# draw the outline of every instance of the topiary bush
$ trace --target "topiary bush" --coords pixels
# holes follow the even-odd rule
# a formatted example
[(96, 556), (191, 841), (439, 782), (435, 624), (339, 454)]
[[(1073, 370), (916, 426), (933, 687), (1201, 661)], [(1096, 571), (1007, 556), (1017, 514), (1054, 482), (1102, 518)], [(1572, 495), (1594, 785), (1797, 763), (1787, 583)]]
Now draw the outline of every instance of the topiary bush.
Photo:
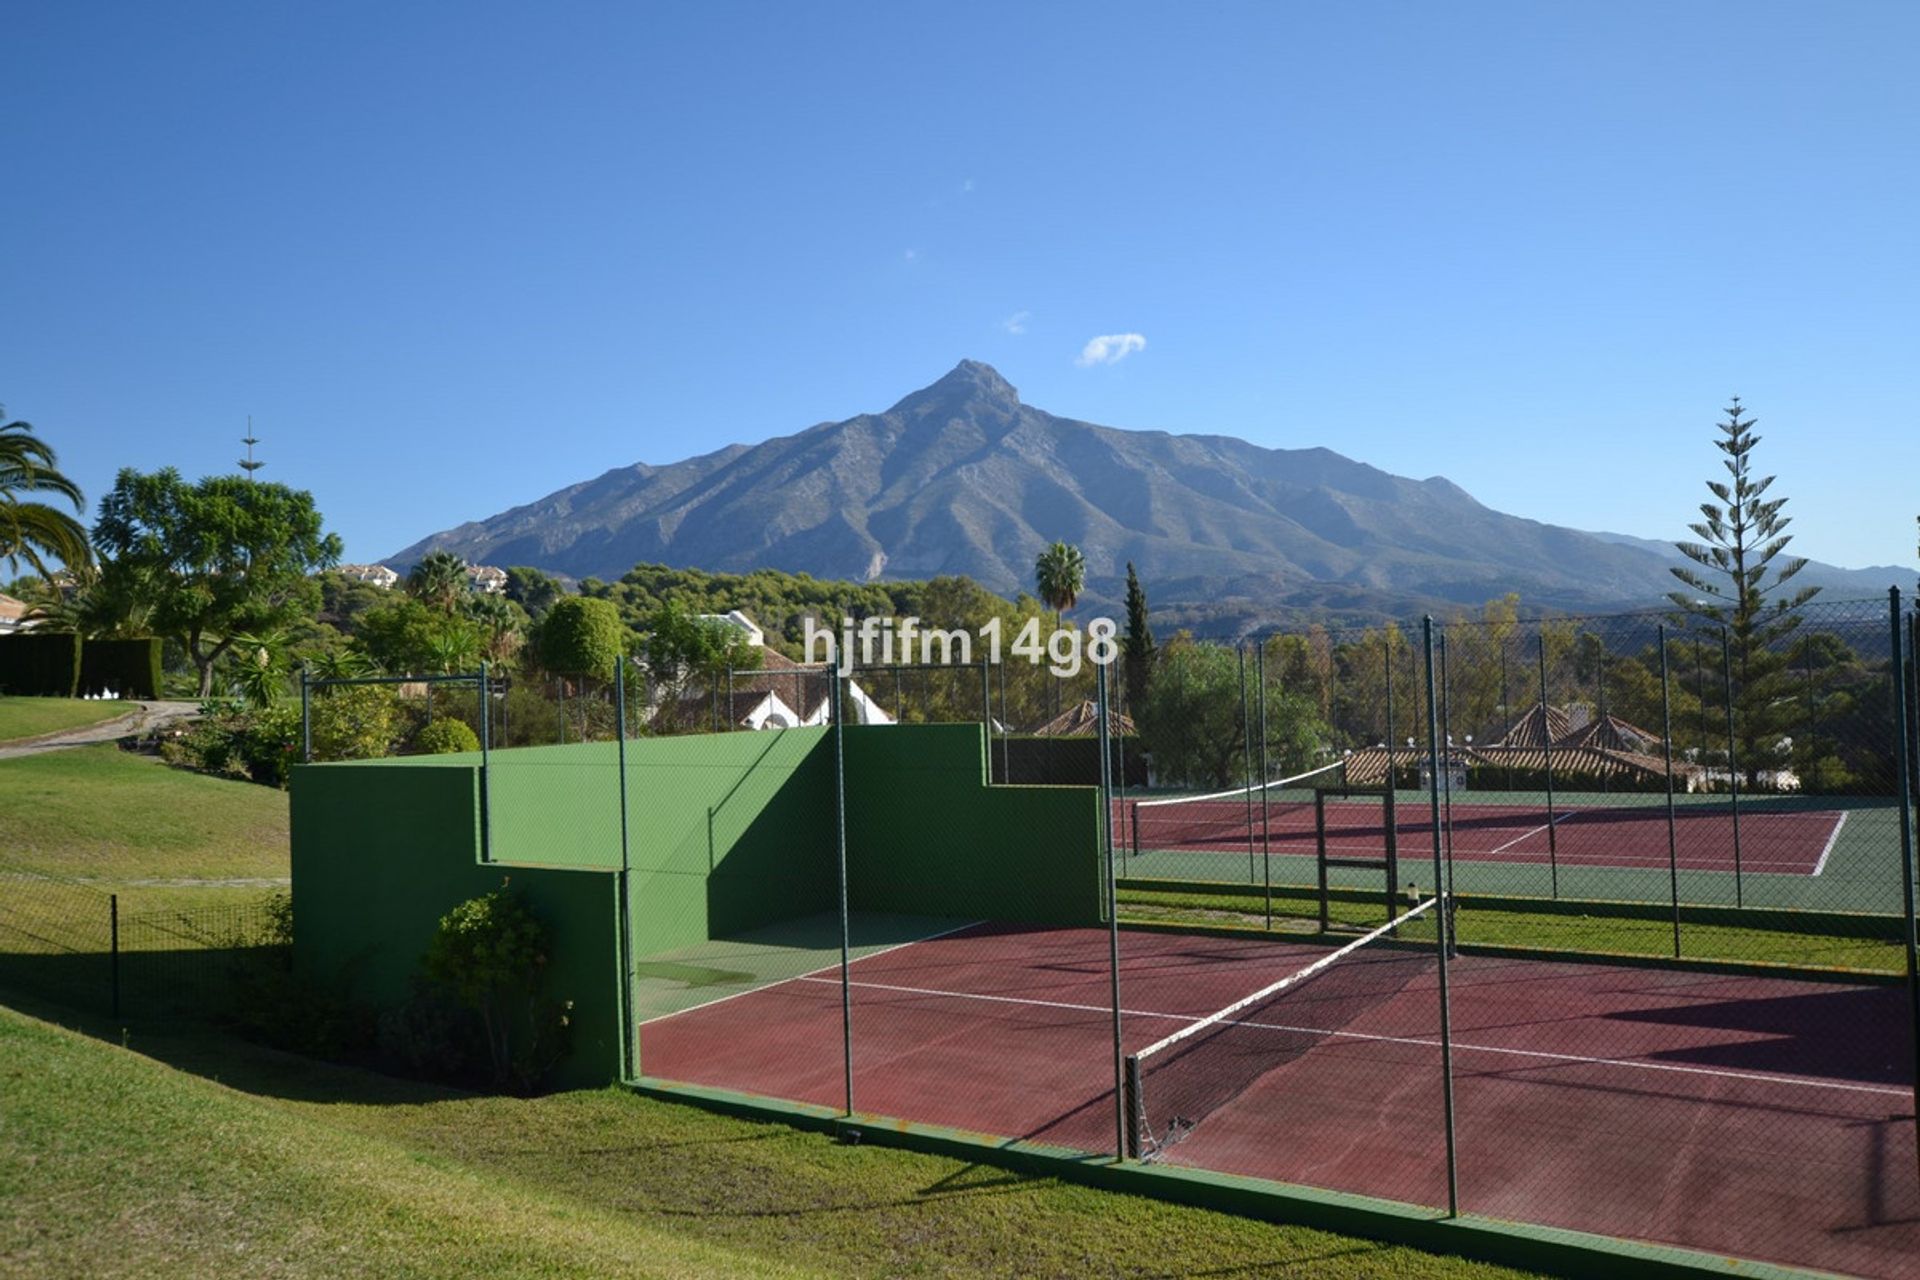
[(610, 600), (581, 596), (569, 596), (555, 603), (544, 616), (538, 634), (538, 653), (542, 666), (557, 674), (610, 678), (624, 649), (625, 629), (616, 606)]
[(414, 738), (414, 748), (418, 754), (447, 754), (480, 751), (479, 738), (465, 722), (455, 719), (438, 719), (424, 726)]

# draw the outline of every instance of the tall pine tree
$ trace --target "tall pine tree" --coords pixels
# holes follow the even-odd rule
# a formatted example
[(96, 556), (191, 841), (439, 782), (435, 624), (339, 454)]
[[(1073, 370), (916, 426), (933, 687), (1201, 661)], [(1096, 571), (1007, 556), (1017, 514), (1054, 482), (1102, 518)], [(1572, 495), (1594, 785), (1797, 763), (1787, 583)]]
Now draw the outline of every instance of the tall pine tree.
[(1148, 620), (1148, 604), (1133, 564), (1129, 562), (1127, 567), (1126, 608), (1126, 631), (1123, 641), (1125, 694), (1128, 706), (1136, 709), (1144, 706), (1148, 694), (1156, 646)]
[(1688, 526), (1703, 541), (1674, 544), (1694, 565), (1675, 566), (1671, 571), (1689, 590), (1671, 592), (1669, 598), (1691, 617), (1704, 643), (1717, 643), (1723, 635), (1735, 717), (1735, 737), (1740, 767), (1751, 782), (1759, 770), (1779, 764), (1777, 746), (1786, 727), (1780, 694), (1785, 665), (1784, 641), (1802, 622), (1797, 610), (1817, 594), (1819, 587), (1786, 588), (1808, 561), (1795, 556), (1777, 560), (1793, 538), (1784, 532), (1791, 519), (1781, 514), (1786, 497), (1765, 498), (1776, 477), (1755, 478), (1751, 455), (1761, 438), (1752, 432), (1758, 420), (1749, 418), (1736, 395), (1715, 443), (1731, 480), (1706, 482), (1714, 500), (1700, 505), (1703, 519)]

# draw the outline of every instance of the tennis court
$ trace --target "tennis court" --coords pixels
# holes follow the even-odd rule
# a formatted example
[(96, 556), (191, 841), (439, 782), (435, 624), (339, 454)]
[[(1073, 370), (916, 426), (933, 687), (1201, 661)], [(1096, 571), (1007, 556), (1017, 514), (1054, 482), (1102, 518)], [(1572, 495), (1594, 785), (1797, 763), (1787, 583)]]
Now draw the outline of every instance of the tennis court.
[[(1899, 987), (1463, 956), (1452, 965), (1452, 1017), (1462, 1208), (1473, 1212), (1870, 1275), (1912, 1275), (1920, 1250), (1910, 1070)], [(900, 941), (904, 922), (890, 918), (849, 967), (855, 1111), (1111, 1153), (1117, 1140), (1107, 932), (924, 921), (917, 941)], [(1156, 1158), (1179, 1164), (1433, 1205), (1446, 1203), (1437, 976), (1430, 941), (1382, 939), (1353, 953), (1358, 977), (1325, 990), (1318, 978), (1226, 1021), (1231, 1033), (1186, 1041), (1207, 1107)], [(699, 973), (730, 964), (734, 978), (666, 1002), (686, 1006), (641, 1018), (641, 1069), (646, 1076), (840, 1107), (846, 1086), (838, 954), (823, 944), (839, 921), (824, 917), (806, 928), (706, 944), (669, 961)], [(1328, 955), (1316, 942), (1122, 930), (1119, 965), (1123, 1047), (1130, 1055)]]
[[(1544, 800), (1526, 804), (1455, 798), (1443, 820), (1454, 858), (1460, 861), (1624, 868), (1667, 868), (1671, 853), (1664, 797), (1580, 795), (1569, 797), (1549, 813)], [(1249, 844), (1278, 856), (1315, 856), (1318, 837), (1313, 799), (1288, 793), (1262, 806), (1256, 789), (1250, 806), (1246, 796), (1123, 802), (1115, 804), (1115, 833), (1129, 841), (1131, 856), (1160, 852), (1248, 856)], [(1838, 809), (1749, 809), (1741, 814), (1737, 838), (1731, 807), (1722, 802), (1675, 806), (1671, 846), (1672, 862), (1686, 871), (1732, 871), (1808, 876), (1822, 873), (1849, 816)], [(1387, 848), (1383, 799), (1330, 798), (1325, 805), (1327, 854), (1342, 858), (1382, 858)], [(1395, 830), (1401, 850), (1431, 848), (1431, 810), (1424, 796), (1396, 805)]]

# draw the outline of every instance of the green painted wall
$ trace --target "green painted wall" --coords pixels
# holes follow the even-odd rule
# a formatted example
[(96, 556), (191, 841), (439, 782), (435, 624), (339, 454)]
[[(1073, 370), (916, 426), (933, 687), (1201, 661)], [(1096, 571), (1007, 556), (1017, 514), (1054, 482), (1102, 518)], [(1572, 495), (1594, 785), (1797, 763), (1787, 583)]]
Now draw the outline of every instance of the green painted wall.
[(599, 1086), (621, 1076), (617, 877), (602, 871), (528, 866), (484, 865), (479, 862), (479, 775), (476, 765), (457, 761), (439, 766), (362, 764), (297, 766), (290, 779), (292, 880), (296, 917), (295, 963), (299, 973), (314, 980), (343, 983), (355, 997), (383, 1007), (403, 1001), (437, 922), (453, 905), (512, 880), (552, 929), (554, 941), (547, 977), (548, 994), (572, 1001), (572, 1054), (557, 1072), (562, 1084)]
[(809, 729), (672, 737), (629, 742), (627, 762), (633, 951), (637, 957), (690, 945), (778, 921), (837, 909), (833, 766), (827, 730)]
[(979, 725), (848, 726), (846, 736), (849, 896), (853, 910), (962, 917), (1061, 925), (1094, 925), (1104, 920), (1098, 791), (1094, 787), (988, 786), (985, 731)]

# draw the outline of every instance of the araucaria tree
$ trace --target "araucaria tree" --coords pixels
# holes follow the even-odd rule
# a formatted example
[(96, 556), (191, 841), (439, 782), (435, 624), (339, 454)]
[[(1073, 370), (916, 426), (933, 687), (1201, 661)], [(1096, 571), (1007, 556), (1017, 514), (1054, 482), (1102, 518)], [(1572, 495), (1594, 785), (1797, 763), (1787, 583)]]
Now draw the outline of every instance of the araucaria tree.
[(211, 696), (215, 664), (245, 635), (262, 635), (311, 617), (319, 604), (319, 589), (311, 575), (338, 562), (343, 547), (339, 537), (326, 532), (310, 493), (233, 476), (209, 477), (190, 484), (171, 467), (149, 475), (125, 468), (101, 503), (92, 538), (104, 557), (103, 578), (143, 598), (155, 632), (178, 638), (198, 671), (200, 697)]
[(1818, 593), (1818, 587), (1787, 587), (1808, 561), (1795, 557), (1779, 558), (1793, 538), (1784, 532), (1791, 519), (1781, 513), (1787, 498), (1766, 496), (1776, 477), (1755, 478), (1751, 455), (1761, 438), (1752, 432), (1758, 421), (1747, 416), (1739, 398), (1734, 396), (1714, 446), (1722, 452), (1729, 480), (1706, 482), (1714, 500), (1700, 505), (1702, 520), (1689, 526), (1702, 542), (1678, 542), (1675, 547), (1694, 564), (1671, 569), (1688, 590), (1671, 592), (1669, 598), (1717, 642), (1724, 638), (1731, 678), (1739, 764), (1750, 779), (1775, 760), (1785, 724), (1780, 685), (1785, 666), (1784, 641), (1802, 620), (1796, 611)]

